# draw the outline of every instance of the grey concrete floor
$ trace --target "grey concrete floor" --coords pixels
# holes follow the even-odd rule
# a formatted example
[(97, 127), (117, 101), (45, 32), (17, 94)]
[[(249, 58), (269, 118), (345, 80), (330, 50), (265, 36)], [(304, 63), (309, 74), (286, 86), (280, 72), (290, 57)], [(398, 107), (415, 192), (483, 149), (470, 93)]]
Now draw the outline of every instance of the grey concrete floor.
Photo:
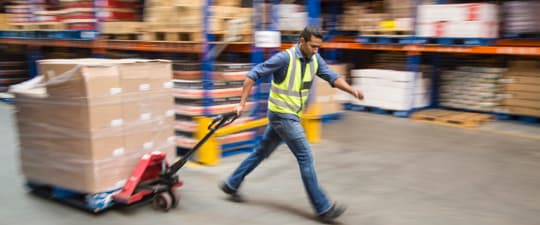
[[(401, 225), (454, 225), (458, 224), (477, 225), (540, 225), (540, 139), (483, 130), (470, 130), (419, 123), (406, 119), (347, 111), (345, 118), (340, 122), (324, 125), (323, 140), (313, 146), (319, 179), (328, 194), (335, 200), (348, 205), (348, 211), (338, 219), (338, 224)], [(179, 208), (166, 213), (155, 211), (149, 206), (119, 210), (112, 210), (96, 215), (91, 214), (27, 194), (23, 187), (24, 177), (19, 173), (16, 143), (16, 135), (13, 130), (12, 113), (10, 107), (0, 106), (1, 164), (0, 176), (2, 184), (0, 214), (0, 225), (35, 224), (67, 225), (150, 224), (229, 225), (246, 224), (297, 225), (319, 224), (314, 218), (303, 188), (295, 160), (286, 147), (281, 147), (247, 178), (241, 190), (247, 198), (247, 202), (239, 203), (229, 202), (216, 185), (229, 174), (246, 155), (242, 154), (225, 158), (220, 165), (212, 167), (187, 167), (179, 171), (186, 184), (179, 191), (182, 196)], [(539, 127), (528, 127), (535, 132)]]

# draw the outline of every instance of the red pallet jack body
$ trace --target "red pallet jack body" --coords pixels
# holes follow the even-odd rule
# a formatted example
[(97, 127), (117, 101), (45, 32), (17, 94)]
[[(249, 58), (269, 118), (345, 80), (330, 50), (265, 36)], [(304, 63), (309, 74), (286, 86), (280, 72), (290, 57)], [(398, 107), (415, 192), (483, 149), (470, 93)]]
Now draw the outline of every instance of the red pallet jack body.
[(180, 199), (178, 195), (175, 194), (175, 190), (183, 185), (183, 183), (176, 174), (178, 170), (182, 168), (198, 149), (207, 141), (210, 136), (214, 134), (216, 130), (233, 122), (237, 117), (236, 112), (231, 112), (216, 116), (208, 127), (209, 131), (197, 144), (180, 159), (171, 165), (166, 162), (166, 154), (158, 151), (148, 153), (144, 155), (124, 186), (121, 191), (113, 196), (113, 200), (117, 203), (130, 205), (151, 197), (153, 206), (166, 211), (177, 206)]

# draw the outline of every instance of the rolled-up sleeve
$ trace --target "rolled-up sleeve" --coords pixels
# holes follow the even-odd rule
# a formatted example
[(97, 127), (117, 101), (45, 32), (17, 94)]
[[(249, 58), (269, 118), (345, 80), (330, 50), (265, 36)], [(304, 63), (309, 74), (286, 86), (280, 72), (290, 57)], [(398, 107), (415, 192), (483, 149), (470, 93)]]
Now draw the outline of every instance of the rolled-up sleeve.
[(329, 68), (328, 66), (322, 57), (318, 54), (317, 53), (318, 67), (317, 75), (328, 82), (329, 82), (332, 87), (334, 87), (333, 82), (341, 76)]
[(289, 57), (287, 52), (283, 51), (281, 52), (276, 54), (264, 62), (257, 65), (249, 72), (248, 71), (247, 77), (255, 81), (263, 77), (266, 77), (270, 75), (288, 65)]

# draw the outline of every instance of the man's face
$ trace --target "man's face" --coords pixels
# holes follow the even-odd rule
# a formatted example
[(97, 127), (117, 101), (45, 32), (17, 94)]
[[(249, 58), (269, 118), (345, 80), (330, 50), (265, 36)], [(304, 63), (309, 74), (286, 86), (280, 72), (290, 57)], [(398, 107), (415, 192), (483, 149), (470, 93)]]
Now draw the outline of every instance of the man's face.
[(316, 54), (322, 43), (322, 39), (320, 38), (318, 38), (312, 35), (310, 41), (306, 41), (304, 38), (300, 38), (300, 49), (304, 57), (309, 58), (310, 58), (315, 54)]

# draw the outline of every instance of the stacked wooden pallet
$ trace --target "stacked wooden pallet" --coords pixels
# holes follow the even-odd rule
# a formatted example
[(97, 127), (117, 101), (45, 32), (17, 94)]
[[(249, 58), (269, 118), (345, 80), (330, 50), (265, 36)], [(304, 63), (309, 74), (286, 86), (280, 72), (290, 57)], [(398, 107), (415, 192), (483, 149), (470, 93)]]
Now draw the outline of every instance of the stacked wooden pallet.
[(411, 118), (416, 121), (425, 122), (441, 125), (457, 127), (464, 128), (473, 128), (483, 124), (490, 121), (493, 116), (488, 114), (466, 112), (446, 110), (436, 109), (429, 110), (425, 110), (417, 112), (411, 115)]

